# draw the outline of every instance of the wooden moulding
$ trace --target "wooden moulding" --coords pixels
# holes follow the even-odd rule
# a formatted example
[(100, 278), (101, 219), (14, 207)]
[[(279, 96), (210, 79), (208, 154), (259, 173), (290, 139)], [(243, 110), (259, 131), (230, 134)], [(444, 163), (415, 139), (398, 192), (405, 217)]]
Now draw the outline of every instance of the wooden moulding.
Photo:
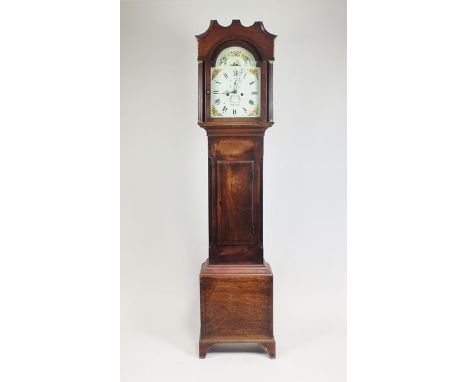
[(211, 20), (208, 29), (203, 33), (196, 36), (198, 43), (198, 61), (207, 60), (212, 56), (214, 49), (227, 41), (236, 39), (245, 41), (255, 46), (264, 60), (274, 60), (274, 40), (277, 36), (268, 32), (261, 21), (257, 21), (250, 26), (245, 26), (241, 24), (240, 20), (232, 20), (231, 24), (225, 27), (221, 25), (215, 20)]
[(221, 343), (256, 343), (264, 347), (271, 358), (275, 358), (275, 341), (273, 333), (273, 275), (270, 267), (267, 263), (243, 265), (212, 265), (207, 261), (201, 266), (200, 279), (201, 309), (201, 328), (199, 346), (199, 357), (204, 359), (210, 346)]

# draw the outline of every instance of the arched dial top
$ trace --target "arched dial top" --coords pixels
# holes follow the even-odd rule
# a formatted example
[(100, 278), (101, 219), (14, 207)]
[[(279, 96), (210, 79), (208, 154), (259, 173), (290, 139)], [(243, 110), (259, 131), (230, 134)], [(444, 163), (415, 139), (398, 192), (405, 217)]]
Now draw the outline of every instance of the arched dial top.
[(256, 59), (250, 51), (240, 46), (231, 46), (221, 51), (216, 60), (215, 66), (211, 68), (211, 105), (210, 109), (212, 118), (252, 118), (259, 117), (261, 112), (261, 68), (256, 66), (257, 64)]
[(248, 50), (242, 47), (236, 47), (234, 46), (223, 49), (218, 55), (216, 62), (216, 67), (227, 66), (251, 66), (256, 67), (256, 60), (252, 53)]

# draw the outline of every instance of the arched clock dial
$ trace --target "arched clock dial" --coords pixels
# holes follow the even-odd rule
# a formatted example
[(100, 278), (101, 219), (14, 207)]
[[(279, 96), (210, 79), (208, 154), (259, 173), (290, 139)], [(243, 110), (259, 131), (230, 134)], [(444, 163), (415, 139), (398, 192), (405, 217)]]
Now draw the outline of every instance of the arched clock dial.
[(261, 104), (261, 69), (256, 66), (256, 61), (253, 55), (247, 49), (240, 47), (230, 47), (223, 50), (218, 56), (216, 62), (216, 66), (211, 68), (211, 114), (212, 118), (240, 118), (259, 117)]

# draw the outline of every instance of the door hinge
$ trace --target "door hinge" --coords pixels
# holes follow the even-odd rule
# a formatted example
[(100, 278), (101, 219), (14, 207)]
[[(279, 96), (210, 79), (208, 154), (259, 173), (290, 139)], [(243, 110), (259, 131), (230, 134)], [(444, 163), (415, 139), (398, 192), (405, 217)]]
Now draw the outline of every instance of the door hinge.
[(252, 235), (255, 235), (255, 226), (256, 225), (252, 224)]

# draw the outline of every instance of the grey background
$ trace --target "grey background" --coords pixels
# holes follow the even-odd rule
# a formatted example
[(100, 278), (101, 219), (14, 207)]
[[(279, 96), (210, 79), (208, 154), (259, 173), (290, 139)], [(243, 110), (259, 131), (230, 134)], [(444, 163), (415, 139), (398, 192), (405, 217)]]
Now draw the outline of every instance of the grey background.
[[(344, 0), (314, 1), (128, 1), (121, 3), (121, 369), (123, 382), (245, 380), (344, 381), (346, 369), (346, 31), (346, 4)], [(196, 358), (199, 323), (198, 272), (208, 253), (207, 144), (206, 133), (197, 124), (197, 48), (195, 35), (206, 31), (210, 19), (216, 19), (223, 25), (228, 25), (232, 19), (240, 19), (245, 26), (261, 19), (269, 32), (279, 35), (275, 42), (274, 89), (275, 125), (266, 132), (265, 140), (264, 177), (264, 255), (274, 271), (274, 321), (277, 346), (277, 360), (269, 360), (260, 349), (245, 352), (223, 347), (203, 360)]]

